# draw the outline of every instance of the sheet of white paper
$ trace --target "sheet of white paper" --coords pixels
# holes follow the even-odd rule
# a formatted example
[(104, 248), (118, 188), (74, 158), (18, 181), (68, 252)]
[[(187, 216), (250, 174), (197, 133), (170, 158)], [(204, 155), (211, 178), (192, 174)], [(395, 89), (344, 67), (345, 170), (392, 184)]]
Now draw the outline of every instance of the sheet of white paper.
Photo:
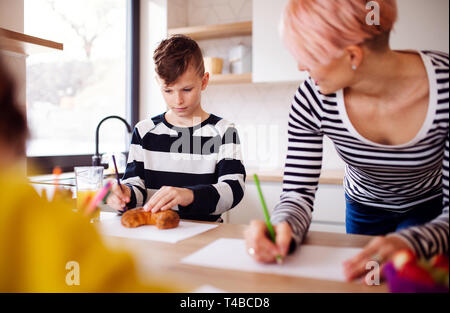
[(194, 236), (214, 228), (218, 225), (180, 221), (179, 227), (161, 230), (152, 225), (146, 225), (135, 228), (127, 228), (121, 225), (121, 217), (115, 213), (101, 212), (100, 221), (98, 224), (99, 231), (104, 235), (136, 239), (140, 239), (172, 243), (174, 243)]
[(109, 219), (113, 219), (119, 217), (117, 213), (111, 212), (100, 212), (100, 220), (103, 221)]
[(341, 281), (345, 281), (342, 268), (342, 262), (352, 257), (363, 249), (358, 248), (349, 248), (303, 245), (298, 248), (295, 253), (286, 257), (281, 265), (276, 264), (262, 264), (257, 262), (247, 254), (244, 240), (236, 239), (221, 238), (190, 255), (181, 260), (181, 263), (202, 266), (235, 270), (304, 277), (327, 280)]

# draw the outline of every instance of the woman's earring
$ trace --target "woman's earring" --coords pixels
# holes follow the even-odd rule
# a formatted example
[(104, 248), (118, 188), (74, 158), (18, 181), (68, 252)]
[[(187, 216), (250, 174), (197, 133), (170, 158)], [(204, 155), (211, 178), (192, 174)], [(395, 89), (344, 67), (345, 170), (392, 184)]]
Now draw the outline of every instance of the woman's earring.
[(353, 64), (352, 66), (352, 70), (355, 71), (356, 71), (357, 67), (357, 66)]

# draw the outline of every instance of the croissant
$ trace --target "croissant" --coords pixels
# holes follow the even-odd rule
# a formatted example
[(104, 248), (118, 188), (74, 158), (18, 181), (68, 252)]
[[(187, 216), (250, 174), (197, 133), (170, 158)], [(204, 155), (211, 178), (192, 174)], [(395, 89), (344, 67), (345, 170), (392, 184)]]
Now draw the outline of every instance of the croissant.
[(180, 219), (179, 214), (172, 210), (159, 211), (156, 213), (148, 212), (141, 208), (137, 208), (126, 211), (122, 216), (121, 221), (122, 225), (128, 228), (132, 228), (137, 227), (144, 225), (155, 225), (159, 229), (168, 229), (178, 227)]

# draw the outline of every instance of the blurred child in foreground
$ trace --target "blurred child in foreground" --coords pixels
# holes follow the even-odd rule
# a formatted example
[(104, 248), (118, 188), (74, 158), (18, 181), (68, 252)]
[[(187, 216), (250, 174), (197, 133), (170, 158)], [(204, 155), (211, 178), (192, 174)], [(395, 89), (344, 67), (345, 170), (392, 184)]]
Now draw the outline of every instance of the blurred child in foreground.
[(166, 292), (171, 290), (158, 283), (146, 286), (139, 281), (133, 260), (127, 253), (109, 250), (102, 242), (101, 238), (92, 224), (82, 215), (73, 213), (69, 204), (61, 200), (50, 202), (40, 197), (27, 182), (18, 164), (25, 158), (25, 144), (28, 134), (26, 118), (19, 107), (15, 96), (14, 83), (0, 59), (0, 222), (0, 292)]

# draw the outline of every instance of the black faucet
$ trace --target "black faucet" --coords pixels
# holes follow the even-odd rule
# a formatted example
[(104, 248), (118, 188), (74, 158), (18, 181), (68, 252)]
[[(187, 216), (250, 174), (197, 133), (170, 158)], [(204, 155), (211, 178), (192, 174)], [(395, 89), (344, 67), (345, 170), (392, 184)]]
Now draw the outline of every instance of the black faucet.
[(132, 132), (132, 128), (126, 120), (119, 116), (108, 116), (101, 120), (97, 126), (96, 131), (95, 146), (96, 150), (95, 154), (92, 158), (92, 165), (95, 166), (100, 166), (101, 164), (101, 156), (99, 153), (99, 132), (101, 124), (105, 121), (109, 119), (118, 119), (124, 123), (127, 128), (129, 134), (133, 133)]

